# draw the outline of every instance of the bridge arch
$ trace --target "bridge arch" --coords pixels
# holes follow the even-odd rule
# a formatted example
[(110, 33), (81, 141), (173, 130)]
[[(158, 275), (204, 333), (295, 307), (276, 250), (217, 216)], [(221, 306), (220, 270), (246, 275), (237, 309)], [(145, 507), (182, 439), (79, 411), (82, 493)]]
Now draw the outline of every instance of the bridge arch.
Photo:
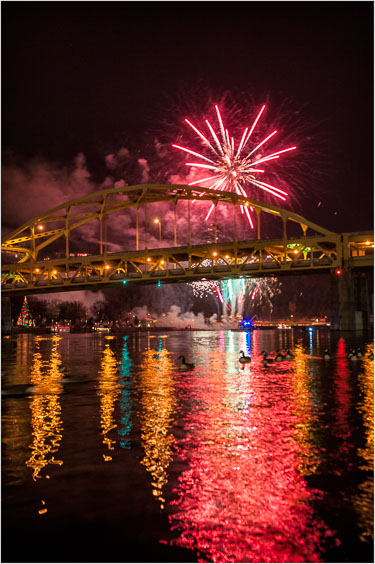
[[(2, 239), (2, 291), (4, 296), (86, 289), (122, 284), (154, 284), (240, 277), (252, 277), (341, 268), (346, 264), (351, 268), (364, 261), (373, 264), (373, 233), (340, 235), (326, 229), (291, 211), (233, 193), (185, 185), (144, 184), (103, 190), (68, 201), (28, 221)], [(210, 241), (197, 239), (191, 226), (201, 207), (193, 203), (199, 201), (214, 209)], [(160, 222), (172, 217), (168, 224), (169, 236), (157, 238), (155, 224), (152, 244), (149, 231), (151, 206), (158, 206)], [(248, 229), (241, 238), (238, 228), (241, 212), (248, 205), (255, 215), (255, 230)], [(264, 214), (281, 227), (278, 237), (265, 237), (262, 228)], [(119, 236), (117, 231), (115, 246), (106, 239), (106, 227), (110, 231), (116, 218), (119, 213), (122, 222)], [(218, 233), (217, 218), (225, 210), (226, 215), (225, 229)], [(72, 252), (72, 245), (77, 243), (77, 234), (84, 230), (80, 252)], [(196, 228), (202, 228), (205, 213)], [(162, 215), (166, 206), (170, 206), (168, 214)]]
[[(146, 210), (150, 204), (171, 202), (174, 207), (174, 246), (177, 246), (177, 207), (180, 202), (188, 202), (187, 216), (186, 221), (187, 225), (188, 245), (195, 244), (191, 237), (191, 215), (194, 211), (189, 205), (195, 201), (213, 203), (216, 212), (219, 203), (233, 207), (233, 226), (236, 226), (238, 209), (247, 206), (255, 212), (256, 224), (253, 232), (249, 231), (248, 239), (261, 239), (261, 214), (265, 212), (281, 219), (283, 226), (283, 238), (288, 238), (287, 225), (289, 221), (300, 226), (302, 235), (306, 235), (307, 230), (325, 236), (331, 236), (335, 234), (291, 211), (233, 193), (183, 185), (144, 184), (101, 190), (83, 197), (72, 199), (28, 221), (2, 239), (2, 252), (16, 254), (19, 263), (37, 261), (42, 251), (59, 239), (65, 240), (65, 257), (70, 258), (70, 238), (72, 233), (87, 224), (97, 222), (99, 226), (99, 255), (107, 252), (104, 231), (104, 219), (125, 210), (135, 210), (135, 228), (136, 250), (140, 250), (140, 239), (139, 210)], [(144, 237), (144, 245), (147, 249), (147, 237)], [(233, 239), (238, 239), (234, 231)], [(215, 213), (212, 221), (216, 223)], [(124, 248), (124, 252), (130, 249)]]

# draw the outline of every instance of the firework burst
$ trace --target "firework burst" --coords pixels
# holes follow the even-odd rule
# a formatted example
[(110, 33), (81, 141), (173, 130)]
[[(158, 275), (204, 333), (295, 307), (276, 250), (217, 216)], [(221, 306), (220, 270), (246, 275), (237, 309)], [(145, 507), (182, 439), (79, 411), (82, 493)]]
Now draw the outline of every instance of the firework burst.
[[(272, 299), (281, 292), (280, 288), (281, 284), (276, 277), (272, 276), (268, 278), (259, 278), (226, 280), (220, 281), (215, 280), (209, 281), (204, 279), (201, 281), (196, 281), (188, 284), (192, 287), (195, 296), (202, 299), (209, 295), (216, 295), (221, 304), (222, 312), (223, 317), (233, 319), (237, 316), (243, 316), (245, 308), (247, 314), (250, 315), (256, 305), (268, 303), (272, 309)], [(247, 307), (244, 306), (247, 301)]]
[[(277, 133), (276, 129), (271, 132), (259, 142), (255, 138), (254, 132), (267, 106), (263, 105), (253, 121), (251, 126), (244, 129), (241, 140), (237, 143), (224, 124), (219, 107), (215, 105), (220, 134), (216, 132), (210, 122), (206, 118), (205, 122), (208, 132), (207, 136), (189, 120), (185, 119), (190, 128), (196, 133), (205, 149), (205, 154), (200, 153), (179, 145), (173, 144), (173, 147), (199, 159), (204, 162), (185, 162), (186, 165), (207, 171), (209, 176), (190, 182), (190, 186), (204, 183), (210, 183), (208, 187), (216, 190), (231, 191), (243, 196), (247, 197), (246, 189), (251, 185), (262, 190), (282, 200), (286, 200), (288, 193), (275, 186), (261, 180), (266, 168), (259, 168), (259, 165), (265, 165), (271, 161), (277, 160), (282, 155), (296, 149), (294, 145), (274, 152), (264, 153), (265, 146)], [(249, 224), (253, 229), (253, 223), (251, 215), (252, 208), (241, 206), (241, 212), (246, 214)], [(205, 219), (208, 220), (214, 208), (213, 203)]]

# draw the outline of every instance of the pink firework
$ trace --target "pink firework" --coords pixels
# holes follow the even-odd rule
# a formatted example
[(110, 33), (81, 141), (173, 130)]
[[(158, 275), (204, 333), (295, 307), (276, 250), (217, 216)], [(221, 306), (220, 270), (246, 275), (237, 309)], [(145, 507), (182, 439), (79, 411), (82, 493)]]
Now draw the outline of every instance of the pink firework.
[[(206, 170), (209, 175), (204, 178), (191, 182), (190, 185), (196, 185), (206, 182), (211, 182), (209, 188), (219, 190), (235, 192), (240, 195), (247, 197), (245, 187), (252, 185), (265, 191), (282, 200), (286, 200), (288, 193), (259, 179), (264, 172), (265, 168), (257, 168), (262, 164), (278, 159), (283, 154), (296, 149), (296, 145), (267, 154), (261, 153), (268, 141), (277, 134), (277, 130), (272, 131), (260, 142), (255, 142), (251, 137), (266, 107), (262, 106), (251, 126), (245, 128), (238, 144), (225, 126), (218, 106), (215, 106), (220, 133), (216, 133), (210, 122), (206, 118), (205, 122), (210, 135), (205, 135), (187, 119), (184, 120), (195, 132), (208, 150), (208, 156), (179, 145), (173, 144), (172, 146), (202, 160), (204, 162), (185, 162), (187, 166)], [(249, 208), (241, 205), (241, 212), (246, 213), (250, 226), (254, 228)], [(205, 219), (208, 220), (214, 208), (213, 204)]]

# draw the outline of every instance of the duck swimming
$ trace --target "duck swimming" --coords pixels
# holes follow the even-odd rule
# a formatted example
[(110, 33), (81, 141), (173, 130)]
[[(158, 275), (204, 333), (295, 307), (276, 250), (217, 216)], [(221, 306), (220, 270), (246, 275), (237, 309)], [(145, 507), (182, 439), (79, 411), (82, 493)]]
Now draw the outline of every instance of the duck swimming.
[(75, 376), (65, 375), (60, 381), (60, 383), (65, 384), (66, 384), (73, 383), (71, 384), (77, 383), (86, 382), (86, 377)]
[(180, 369), (192, 369), (194, 368), (194, 364), (192, 363), (188, 363), (185, 361), (185, 357), (182, 355), (181, 355), (177, 358), (182, 360), (181, 361)]
[(332, 359), (332, 355), (329, 353), (328, 349), (325, 349), (323, 357), (324, 360), (330, 360)]
[(241, 356), (239, 358), (239, 362), (242, 363), (246, 363), (251, 362), (251, 358), (250, 356), (246, 356), (244, 355), (244, 351), (241, 350), (240, 352)]
[(274, 359), (270, 358), (267, 358), (267, 352), (263, 351), (262, 350), (263, 360), (263, 364), (266, 365), (270, 364), (274, 362)]
[(286, 358), (286, 354), (285, 356), (280, 352), (282, 351), (277, 351), (275, 359), (275, 361), (279, 362), (284, 360)]
[(1, 390), (2, 397), (3, 396), (24, 396), (31, 395), (33, 392), (34, 386), (32, 385), (16, 385), (8, 387), (7, 387)]

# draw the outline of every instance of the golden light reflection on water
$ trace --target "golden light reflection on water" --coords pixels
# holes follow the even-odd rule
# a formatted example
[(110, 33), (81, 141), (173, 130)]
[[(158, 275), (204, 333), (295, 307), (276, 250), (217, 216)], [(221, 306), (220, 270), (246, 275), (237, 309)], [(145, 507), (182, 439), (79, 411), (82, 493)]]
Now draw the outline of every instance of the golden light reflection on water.
[[(115, 405), (120, 392), (120, 386), (118, 380), (118, 372), (117, 361), (115, 355), (111, 349), (109, 343), (107, 343), (102, 353), (101, 368), (99, 375), (98, 389), (98, 393), (100, 400), (100, 415), (101, 433), (103, 436), (103, 444), (107, 446), (108, 451), (113, 451), (116, 440), (109, 437), (109, 433), (117, 427), (114, 415)], [(112, 456), (106, 451), (103, 455), (104, 462), (108, 462), (112, 460)]]
[(163, 349), (158, 351), (150, 350), (145, 351), (140, 375), (142, 396), (140, 401), (141, 405), (140, 417), (141, 423), (141, 437), (145, 453), (141, 462), (152, 476), (152, 493), (160, 501), (160, 508), (164, 508), (165, 499), (163, 495), (163, 489), (169, 480), (167, 470), (172, 460), (174, 437), (170, 430), (174, 420), (177, 403), (174, 378), (173, 374), (175, 367), (170, 358), (170, 354), (167, 350)]
[(372, 471), (374, 467), (374, 360), (370, 360), (368, 357), (369, 353), (373, 351), (373, 346), (367, 345), (365, 357), (362, 363), (362, 371), (358, 377), (360, 387), (362, 395), (362, 401), (358, 407), (358, 411), (362, 414), (365, 433), (366, 443), (365, 447), (358, 450), (359, 455), (363, 458), (364, 462), (362, 469)]
[(300, 341), (294, 348), (294, 354), (295, 358), (290, 365), (294, 373), (294, 377), (292, 381), (293, 399), (293, 404), (292, 413), (295, 417), (296, 421), (293, 435), (298, 445), (297, 451), (299, 459), (298, 466), (299, 472), (303, 475), (312, 475), (320, 464), (321, 460), (316, 444), (317, 423), (313, 408), (311, 394), (313, 379), (310, 368), (308, 356), (304, 349), (303, 345)]
[[(61, 365), (61, 360), (58, 350), (58, 339), (53, 339), (50, 358), (44, 361), (40, 352), (40, 340), (35, 338), (35, 350), (32, 361), (31, 370), (31, 382), (34, 386), (34, 394), (30, 402), (31, 416), (31, 422), (33, 441), (30, 447), (32, 456), (25, 462), (26, 466), (32, 468), (34, 481), (43, 477), (41, 471), (49, 465), (62, 465), (64, 461), (55, 458), (55, 454), (58, 452), (62, 438), (63, 426), (61, 412), (60, 395), (62, 391), (61, 374), (58, 369)], [(49, 474), (44, 474), (45, 478), (50, 479)]]
[(358, 524), (361, 530), (360, 537), (362, 541), (368, 542), (373, 539), (374, 523), (374, 507), (373, 503), (374, 495), (374, 483), (373, 479), (374, 461), (374, 361), (368, 358), (370, 352), (373, 353), (373, 345), (367, 345), (365, 355), (362, 364), (362, 370), (358, 377), (359, 384), (361, 391), (362, 401), (358, 407), (358, 411), (362, 414), (366, 442), (364, 447), (358, 449), (358, 453), (363, 462), (359, 469), (371, 472), (371, 475), (360, 484), (358, 490), (357, 494), (354, 498), (354, 504), (358, 517)]

